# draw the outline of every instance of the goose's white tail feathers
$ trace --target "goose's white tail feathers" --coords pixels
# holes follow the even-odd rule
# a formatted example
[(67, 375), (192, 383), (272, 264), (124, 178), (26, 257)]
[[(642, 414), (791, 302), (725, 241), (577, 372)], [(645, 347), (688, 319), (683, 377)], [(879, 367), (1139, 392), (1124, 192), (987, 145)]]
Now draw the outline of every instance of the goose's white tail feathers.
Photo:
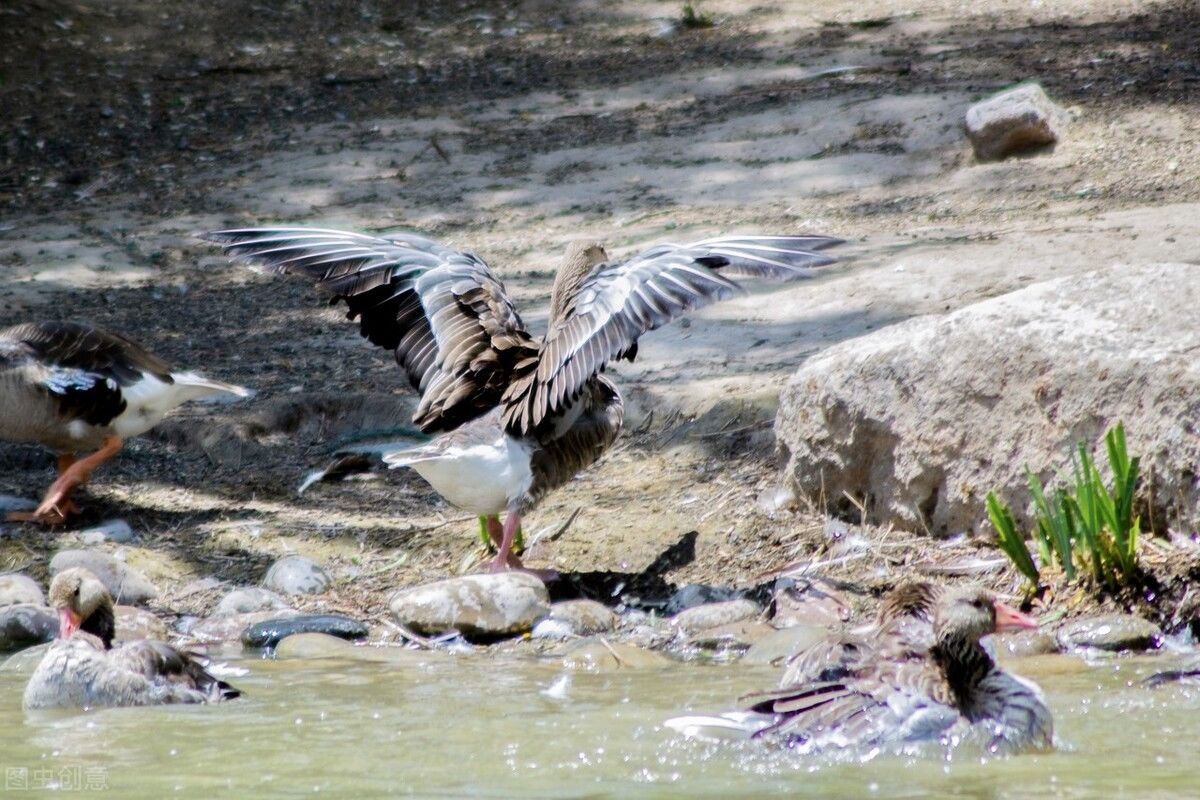
[(664, 722), (665, 727), (672, 729), (688, 737), (712, 741), (747, 740), (774, 721), (774, 716), (753, 712), (731, 712), (718, 715), (688, 715), (671, 718)]
[(381, 454), (382, 461), (391, 469), (410, 467), (421, 463), (455, 457), (455, 452), (446, 452), (445, 448), (424, 444), (388, 451)]
[(171, 373), (175, 384), (179, 389), (177, 396), (182, 398), (180, 402), (218, 395), (227, 395), (233, 398), (247, 398), (254, 395), (254, 391), (244, 387), (210, 379), (193, 372)]

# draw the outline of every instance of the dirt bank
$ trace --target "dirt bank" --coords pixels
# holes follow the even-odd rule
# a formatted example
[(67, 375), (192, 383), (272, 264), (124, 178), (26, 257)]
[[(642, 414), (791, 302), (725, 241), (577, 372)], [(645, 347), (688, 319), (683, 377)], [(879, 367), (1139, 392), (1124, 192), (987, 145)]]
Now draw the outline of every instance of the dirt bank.
[[(779, 385), (807, 356), (836, 341), (918, 314), (941, 313), (1048, 276), (1083, 271), (1096, 263), (1188, 260), (1197, 250), (1199, 71), (1190, 56), (1200, 25), (1194, 5), (1073, 0), (1056, 4), (996, 3), (974, 16), (950, 2), (706, 3), (715, 28), (680, 30), (676, 3), (262, 3), (214, 3), (17, 0), (0, 11), (0, 265), (0, 323), (67, 315), (121, 328), (172, 360), (260, 390), (253, 404), (187, 411), (98, 473), (83, 523), (121, 515), (141, 536), (127, 556), (165, 584), (195, 575), (254, 582), (279, 553), (303, 552), (328, 564), (337, 588), (325, 601), (378, 611), (384, 589), (459, 570), (474, 559), (473, 521), (444, 506), (412, 475), (321, 487), (297, 498), (297, 482), (363, 428), (403, 427), (412, 399), (385, 353), (375, 351), (305, 286), (248, 274), (188, 238), (192, 231), (232, 224), (282, 221), (363, 229), (412, 228), (479, 253), (497, 268), (536, 325), (544, 318), (552, 261), (572, 237), (599, 237), (617, 251), (723, 231), (816, 230), (849, 238), (845, 263), (810, 283), (727, 303), (645, 338), (639, 363), (615, 370), (631, 406), (629, 433), (609, 457), (530, 515), (530, 531), (556, 530), (580, 507), (572, 526), (534, 552), (535, 564), (637, 571), (688, 530), (698, 530), (697, 558), (673, 578), (748, 584), (796, 560), (837, 558), (839, 542), (820, 517), (778, 505), (771, 422)], [(1073, 115), (1067, 139), (1053, 152), (996, 164), (974, 165), (958, 125), (967, 104), (989, 92), (1023, 79), (1038, 79)], [(891, 546), (916, 534), (872, 531), (870, 556), (839, 563), (862, 585), (920, 567), (938, 551)], [(0, 544), (0, 568), (39, 571), (75, 533), (21, 528)], [(50, 457), (31, 447), (0, 446), (0, 491), (34, 497), (51, 477)], [(947, 560), (974, 557), (973, 545), (957, 543)], [(1003, 572), (986, 578), (1011, 589), (1015, 579)]]

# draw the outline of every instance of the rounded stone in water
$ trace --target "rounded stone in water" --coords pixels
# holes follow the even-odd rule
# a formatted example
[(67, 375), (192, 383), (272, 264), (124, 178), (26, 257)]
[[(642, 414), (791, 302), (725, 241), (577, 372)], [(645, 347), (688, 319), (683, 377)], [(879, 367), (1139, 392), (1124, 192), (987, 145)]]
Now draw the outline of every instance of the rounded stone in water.
[(692, 607), (678, 613), (670, 621), (675, 628), (687, 635), (697, 634), (702, 631), (757, 617), (761, 611), (760, 607), (749, 599), (735, 599)]
[(114, 608), (116, 626), (115, 639), (120, 642), (142, 640), (142, 639), (165, 640), (169, 632), (165, 623), (153, 613), (145, 609), (124, 605), (119, 605)]
[(241, 639), (244, 646), (250, 648), (272, 648), (287, 636), (303, 633), (321, 633), (345, 639), (356, 639), (367, 638), (369, 631), (367, 625), (357, 620), (337, 615), (305, 615), (299, 616), (266, 620), (249, 626), (242, 632)]
[(15, 604), (0, 609), (0, 652), (14, 651), (53, 640), (58, 632), (58, 618), (54, 611), (44, 606), (29, 604)]
[(549, 616), (544, 622), (557, 622), (571, 634), (582, 636), (611, 631), (615, 628), (618, 620), (617, 615), (610, 609), (597, 601), (585, 599), (574, 599), (551, 604)]
[(511, 572), (496, 574), (467, 575), (400, 590), (388, 602), (396, 621), (422, 634), (433, 634), (455, 630), (465, 635), (500, 636), (530, 631), (535, 621), (549, 614), (548, 592), (542, 581), (528, 573)]
[(1066, 624), (1058, 632), (1058, 640), (1064, 649), (1089, 648), (1112, 651), (1139, 650), (1158, 647), (1162, 640), (1162, 631), (1158, 626), (1140, 617), (1130, 614), (1109, 614), (1093, 617), (1085, 617)]

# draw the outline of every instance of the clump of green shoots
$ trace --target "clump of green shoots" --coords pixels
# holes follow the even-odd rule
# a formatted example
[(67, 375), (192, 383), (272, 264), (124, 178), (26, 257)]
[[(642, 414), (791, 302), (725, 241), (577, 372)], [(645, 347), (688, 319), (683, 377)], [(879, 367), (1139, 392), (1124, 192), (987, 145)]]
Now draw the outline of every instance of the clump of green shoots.
[(688, 2), (683, 5), (681, 15), (680, 23), (684, 29), (700, 29), (713, 27), (715, 23), (713, 17), (709, 14), (697, 10), (693, 3)]
[[(1032, 533), (1042, 567), (1046, 568), (1056, 561), (1069, 581), (1081, 572), (1113, 590), (1130, 584), (1138, 574), (1137, 545), (1141, 519), (1134, 514), (1134, 496), (1138, 479), (1139, 457), (1128, 457), (1123, 423), (1119, 423), (1105, 434), (1107, 455), (1113, 478), (1111, 489), (1106, 486), (1091, 454), (1082, 442), (1072, 454), (1073, 485), (1047, 494), (1037, 476), (1026, 467), (1026, 476), (1034, 502), (1036, 525)], [(997, 531), (999, 545), (1020, 571), (1036, 586), (1041, 575), (1018, 528), (1010, 508), (989, 491), (986, 502), (988, 516)]]

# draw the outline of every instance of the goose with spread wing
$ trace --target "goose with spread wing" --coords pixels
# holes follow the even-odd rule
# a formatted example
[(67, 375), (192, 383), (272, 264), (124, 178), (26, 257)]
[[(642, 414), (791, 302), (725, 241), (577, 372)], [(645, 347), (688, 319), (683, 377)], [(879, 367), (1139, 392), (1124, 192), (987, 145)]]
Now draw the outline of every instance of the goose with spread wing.
[[(979, 639), (997, 631), (1038, 627), (1035, 620), (999, 601), (992, 593), (977, 586), (939, 592), (933, 612), (928, 646), (904, 634), (892, 639), (902, 647), (873, 649), (843, 663), (843, 669), (757, 695), (749, 711), (713, 716), (690, 716), (667, 720), (668, 727), (700, 737), (772, 739), (807, 752), (851, 748), (872, 752), (884, 747), (975, 734), (992, 753), (1049, 748), (1053, 742), (1053, 720), (1038, 686), (999, 667)], [(924, 627), (919, 618), (912, 618), (916, 628)]]
[(160, 641), (142, 639), (114, 645), (115, 621), (112, 597), (104, 583), (88, 570), (77, 566), (58, 573), (51, 582), (48, 594), (50, 604), (60, 612), (59, 634), (33, 672), (24, 694), (24, 707), (30, 709), (108, 706), (133, 706), (178, 703), (211, 703), (237, 698), (241, 692), (211, 674), (199, 657)]
[(713, 238), (686, 245), (659, 244), (623, 262), (610, 262), (604, 247), (593, 243), (572, 243), (556, 274), (547, 331), (540, 339), (529, 332), (500, 281), (482, 259), (412, 234), (376, 236), (313, 228), (262, 228), (215, 231), (201, 235), (238, 259), (272, 272), (301, 275), (348, 305), (347, 318), (358, 320), (363, 337), (391, 351), (421, 398), (413, 422), (426, 432), (439, 434), (429, 444), (387, 454), (387, 464), (414, 468), (447, 502), (477, 515), (499, 551), (490, 566), (494, 571), (521, 565), (512, 548), (523, 517), (541, 498), (596, 461), (616, 439), (623, 421), (623, 403), (615, 386), (601, 374), (610, 361), (635, 358), (639, 337), (688, 311), (742, 292), (734, 278), (744, 276), (789, 280), (805, 277), (834, 260), (820, 252), (840, 241), (826, 236), (733, 236)]
[[(0, 440), (37, 443), (57, 452), (59, 474), (34, 512), (9, 512), (8, 520), (60, 524), (77, 509), (70, 494), (88, 480), (93, 470), (120, 451), (124, 439), (142, 434), (159, 423), (173, 409), (190, 400), (220, 394), (246, 398), (252, 392), (242, 387), (212, 380), (192, 372), (173, 372), (168, 364), (123, 335), (84, 323), (50, 321), (20, 324), (0, 331)], [(86, 457), (77, 459), (76, 452), (92, 450)]]

